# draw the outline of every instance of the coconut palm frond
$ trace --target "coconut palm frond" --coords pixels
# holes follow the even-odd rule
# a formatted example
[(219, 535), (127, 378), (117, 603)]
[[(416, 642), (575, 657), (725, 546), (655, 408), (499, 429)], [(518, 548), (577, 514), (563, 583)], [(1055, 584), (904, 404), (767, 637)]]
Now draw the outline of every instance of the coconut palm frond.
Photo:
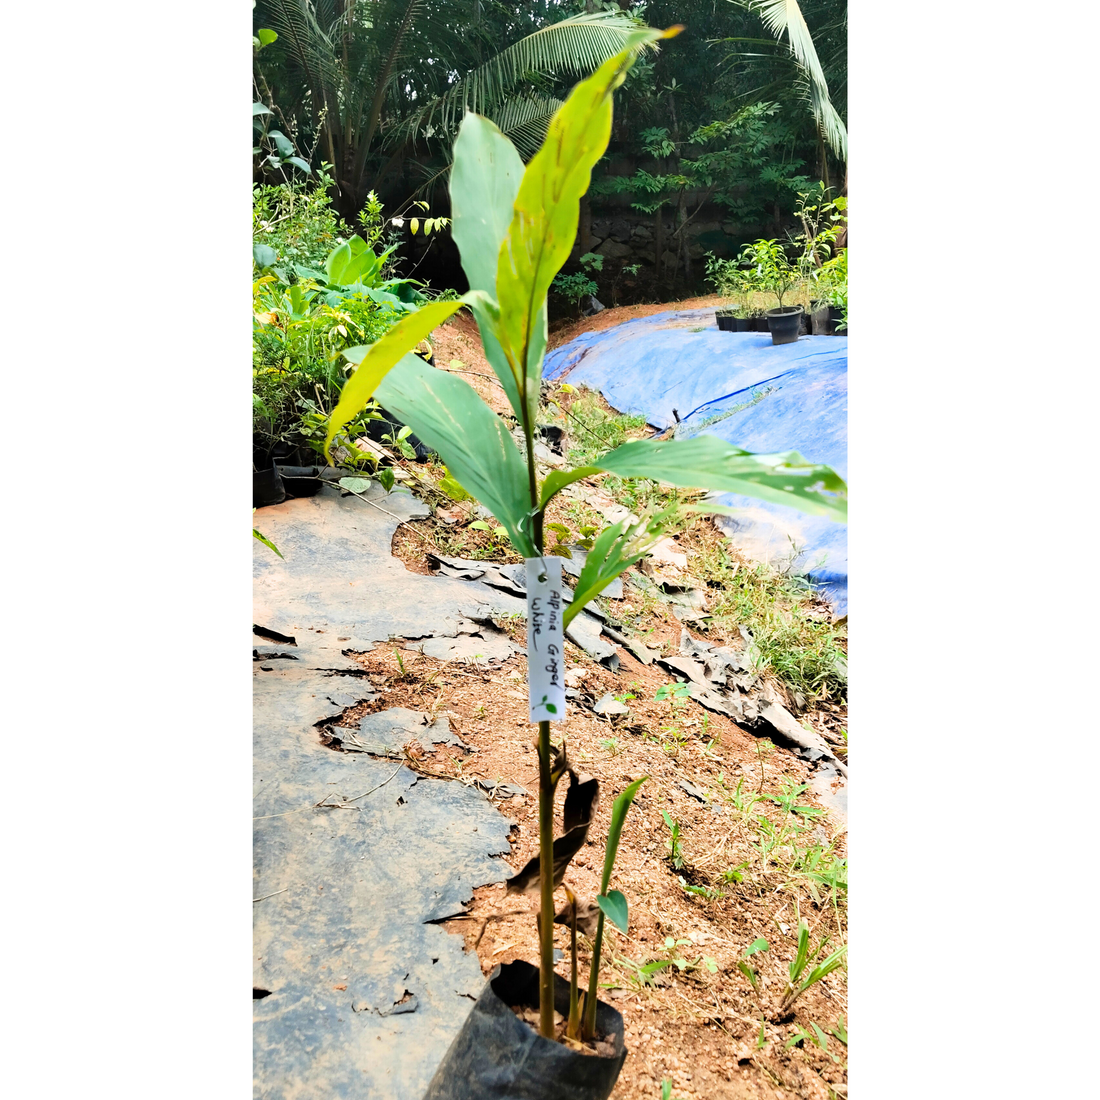
[(509, 98), (490, 116), (502, 132), (513, 142), (524, 161), (529, 160), (540, 147), (545, 138), (549, 123), (558, 109), (563, 105), (563, 101), (551, 96), (518, 96)]
[(283, 41), (285, 47), (305, 76), (319, 104), (335, 96), (342, 83), (340, 70), (335, 60), (333, 42), (320, 26), (313, 6), (306, 0), (271, 0), (269, 18), (273, 28)]
[(848, 154), (848, 139), (846, 127), (827, 94), (822, 91), (815, 82), (809, 81), (809, 90), (810, 106), (822, 136), (840, 160), (846, 163)]
[(836, 155), (843, 160), (847, 160), (847, 133), (843, 122), (831, 102), (825, 76), (810, 32), (797, 0), (745, 0), (744, 6), (756, 13), (778, 41), (782, 42), (785, 36), (790, 51), (808, 81), (810, 107), (821, 133)]
[(622, 12), (598, 12), (567, 18), (528, 35), (460, 79), (444, 94), (406, 118), (395, 131), (395, 136), (407, 137), (421, 133), (451, 133), (467, 110), (486, 115), (502, 103), (513, 88), (531, 74), (586, 75), (620, 51), (629, 35), (642, 24), (634, 17)]
[[(490, 116), (502, 133), (512, 141), (523, 160), (527, 161), (537, 152), (543, 141), (550, 122), (557, 110), (563, 105), (563, 101), (551, 96), (532, 95), (510, 97)], [(452, 165), (453, 148), (448, 144), (445, 148), (445, 164), (441, 167), (414, 162), (412, 166), (414, 171), (425, 177), (415, 190), (414, 197), (425, 197), (431, 194), (434, 190), (450, 172)]]
[(825, 85), (825, 78), (812, 37), (797, 0), (750, 0), (749, 9), (757, 13), (778, 41), (786, 35), (790, 49), (814, 82)]

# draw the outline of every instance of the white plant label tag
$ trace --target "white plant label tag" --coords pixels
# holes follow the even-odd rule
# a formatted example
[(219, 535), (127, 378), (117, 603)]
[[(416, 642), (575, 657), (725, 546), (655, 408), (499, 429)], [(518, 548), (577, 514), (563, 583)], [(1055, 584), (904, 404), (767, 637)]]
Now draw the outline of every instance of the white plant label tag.
[(551, 555), (547, 557), (526, 559), (527, 621), (529, 716), (531, 721), (561, 721), (565, 718), (564, 651), (562, 617), (564, 606), (561, 593), (562, 558)]

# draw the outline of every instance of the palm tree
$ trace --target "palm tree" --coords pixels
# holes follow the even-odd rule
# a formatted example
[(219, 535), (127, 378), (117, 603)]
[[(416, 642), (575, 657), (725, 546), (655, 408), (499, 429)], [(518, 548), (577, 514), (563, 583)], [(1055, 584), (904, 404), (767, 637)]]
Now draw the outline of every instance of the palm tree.
[(333, 165), (337, 189), (334, 205), (351, 222), (372, 189), (385, 194), (416, 145), (443, 150), (447, 160), (452, 137), (466, 109), (493, 117), (522, 152), (537, 149), (559, 100), (554, 94), (563, 79), (582, 77), (617, 52), (639, 21), (625, 12), (585, 13), (539, 27), (539, 14), (509, 13), (477, 0), (261, 0), (256, 7), (256, 25), (274, 28), (280, 39), (255, 59), (257, 90), (276, 101), (283, 116), (294, 120), (300, 138), (310, 134), (321, 157)]
[[(823, 171), (825, 166), (824, 149), (825, 143), (843, 165), (847, 160), (847, 131), (844, 121), (831, 99), (823, 65), (798, 0), (730, 0), (735, 4), (757, 14), (780, 45), (786, 40), (787, 50), (781, 57), (796, 67), (794, 88), (808, 105), (818, 131)], [(823, 30), (832, 45), (829, 68), (846, 84), (846, 0), (828, 0), (821, 14), (828, 18)], [(773, 82), (769, 87), (753, 89), (752, 97), (765, 97), (780, 82)], [(726, 39), (743, 44), (767, 45), (769, 40)], [(739, 48), (736, 55), (744, 57), (776, 56), (755, 53)]]

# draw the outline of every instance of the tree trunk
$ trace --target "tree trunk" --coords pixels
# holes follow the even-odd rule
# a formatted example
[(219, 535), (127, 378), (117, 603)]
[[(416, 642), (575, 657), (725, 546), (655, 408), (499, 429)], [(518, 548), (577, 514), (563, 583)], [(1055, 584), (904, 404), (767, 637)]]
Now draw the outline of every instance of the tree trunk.
[(664, 241), (663, 210), (660, 206), (656, 213), (654, 231), (655, 273), (655, 279), (659, 283), (662, 277)]
[(679, 254), (686, 283), (690, 283), (690, 258), (688, 254), (688, 247), (686, 237), (686, 203), (683, 188), (679, 196), (677, 213), (678, 221), (679, 245)]
[(821, 174), (820, 178), (827, 190), (831, 187), (828, 170), (828, 151), (825, 144), (823, 136), (819, 127), (818, 134), (818, 147), (820, 162)]

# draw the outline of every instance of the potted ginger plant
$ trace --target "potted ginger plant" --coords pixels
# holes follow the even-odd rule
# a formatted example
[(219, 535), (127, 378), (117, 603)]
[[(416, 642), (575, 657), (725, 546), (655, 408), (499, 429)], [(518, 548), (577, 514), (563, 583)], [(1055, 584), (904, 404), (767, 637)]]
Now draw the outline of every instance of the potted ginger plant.
[(797, 340), (804, 307), (799, 304), (784, 306), (784, 297), (800, 286), (803, 281), (803, 276), (797, 265), (791, 263), (782, 244), (776, 239), (760, 239), (744, 247), (739, 260), (744, 264), (749, 264), (759, 286), (776, 297), (778, 306), (766, 312), (768, 327), (775, 345), (793, 342)]
[[(527, 564), (529, 654), (547, 654), (528, 663), (530, 715), (537, 722), (539, 854), (508, 882), (508, 893), (538, 895), (539, 967), (520, 961), (497, 967), (428, 1088), (429, 1100), (574, 1097), (606, 1100), (626, 1057), (621, 1016), (596, 998), (604, 916), (627, 928), (627, 899), (608, 887), (623, 819), (640, 779), (619, 796), (613, 811), (600, 895), (593, 901), (572, 896), (560, 913), (554, 903), (570, 861), (585, 839), (594, 814), (599, 780), (574, 772), (563, 739), (555, 745), (550, 726), (565, 717), (561, 633), (580, 609), (651, 548), (674, 518), (674, 511), (630, 517), (601, 531), (587, 555), (570, 604), (560, 585), (561, 560), (544, 553), (544, 511), (555, 495), (572, 482), (603, 472), (752, 496), (840, 520), (846, 519), (846, 485), (832, 469), (806, 461), (796, 453), (752, 454), (709, 434), (682, 440), (631, 440), (584, 467), (540, 472), (535, 455), (538, 404), (547, 334), (547, 293), (576, 240), (581, 197), (610, 138), (613, 91), (622, 83), (637, 51), (678, 32), (638, 28), (624, 50), (576, 87), (552, 119), (543, 146), (525, 167), (515, 147), (490, 120), (468, 112), (456, 137), (451, 178), (452, 231), (471, 290), (458, 301), (429, 303), (404, 317), (374, 344), (344, 353), (357, 367), (346, 383), (328, 424), (328, 443), (374, 397), (438, 453), (454, 479), (491, 511)], [(507, 425), (465, 381), (413, 355), (416, 344), (465, 305), (474, 313), (485, 352), (522, 429), (523, 449), (516, 445)], [(579, 990), (574, 947), (570, 982), (554, 973), (554, 922), (569, 924), (574, 945), (578, 929), (595, 935), (587, 991)], [(554, 839), (555, 789), (569, 775), (563, 810), (565, 834)], [(537, 1030), (516, 1015), (525, 1006), (539, 1010)], [(555, 1001), (567, 1020), (563, 1036), (555, 1028)]]

